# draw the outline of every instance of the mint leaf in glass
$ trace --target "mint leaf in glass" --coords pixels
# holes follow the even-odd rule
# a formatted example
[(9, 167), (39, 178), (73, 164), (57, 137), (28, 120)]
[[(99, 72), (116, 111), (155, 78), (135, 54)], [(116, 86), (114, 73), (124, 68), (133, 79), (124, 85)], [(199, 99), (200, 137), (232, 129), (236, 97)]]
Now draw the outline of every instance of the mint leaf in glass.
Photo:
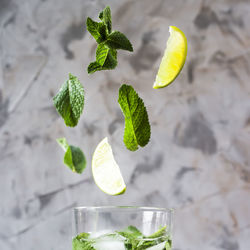
[(112, 22), (111, 15), (111, 11), (109, 6), (107, 6), (101, 13), (100, 11), (99, 18), (107, 25), (108, 31), (110, 34), (112, 30)]
[(66, 125), (72, 127), (76, 126), (81, 115), (83, 111), (84, 105), (84, 90), (82, 85), (78, 79), (74, 76), (71, 74), (69, 74), (69, 79), (63, 84), (61, 88), (57, 94), (53, 99), (55, 108), (62, 117), (63, 118)]
[(144, 105), (143, 101), (138, 95), (132, 86), (124, 84), (119, 88), (119, 96), (118, 101), (120, 105), (122, 111), (125, 118), (125, 123), (124, 138), (123, 138), (125, 146), (130, 150), (133, 151), (137, 150), (139, 146), (143, 147), (149, 142), (151, 133), (150, 125), (146, 108)]
[(111, 48), (116, 49), (120, 49), (127, 50), (132, 52), (133, 50), (132, 44), (130, 42), (126, 36), (122, 33), (118, 31), (113, 31), (109, 36), (108, 34), (107, 41), (106, 39), (105, 44)]
[(137, 228), (133, 226), (129, 226), (129, 227), (122, 231), (118, 232), (117, 233), (125, 238), (124, 243), (125, 249), (128, 250), (135, 250), (152, 249), (150, 248), (155, 249), (170, 250), (171, 248), (171, 240), (170, 242), (168, 235), (167, 237), (166, 227), (161, 228), (156, 232), (149, 236), (146, 236), (141, 233)]
[(83, 241), (79, 240), (76, 238), (74, 238), (72, 242), (72, 244), (73, 250), (95, 250), (88, 241)]
[(66, 165), (74, 172), (81, 174), (86, 167), (86, 159), (84, 154), (79, 147), (76, 147), (68, 144), (65, 138), (60, 138), (58, 139), (57, 140), (58, 144), (62, 147), (65, 152), (64, 159), (64, 164)]
[(165, 226), (161, 228), (157, 231), (149, 236), (147, 237), (150, 238), (156, 238), (161, 237), (165, 235), (166, 235), (167, 231), (166, 230), (166, 226)]

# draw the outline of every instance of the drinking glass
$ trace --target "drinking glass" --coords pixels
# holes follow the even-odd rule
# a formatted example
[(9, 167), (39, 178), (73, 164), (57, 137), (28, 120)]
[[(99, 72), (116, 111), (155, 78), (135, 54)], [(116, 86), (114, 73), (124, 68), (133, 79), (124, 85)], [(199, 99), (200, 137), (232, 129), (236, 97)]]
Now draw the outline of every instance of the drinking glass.
[(171, 209), (148, 207), (139, 207), (121, 206), (119, 207), (107, 206), (105, 207), (77, 207), (73, 209), (73, 250), (82, 250), (87, 249), (87, 246), (91, 246), (89, 249), (98, 250), (135, 250), (133, 249), (167, 250), (171, 249), (172, 243), (173, 210)]

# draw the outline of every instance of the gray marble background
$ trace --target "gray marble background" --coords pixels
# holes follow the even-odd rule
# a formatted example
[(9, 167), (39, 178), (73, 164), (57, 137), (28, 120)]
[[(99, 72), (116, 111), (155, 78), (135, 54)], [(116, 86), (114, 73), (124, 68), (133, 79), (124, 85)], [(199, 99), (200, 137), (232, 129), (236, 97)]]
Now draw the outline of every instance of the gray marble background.
[[(0, 250), (65, 250), (71, 248), (71, 208), (80, 205), (136, 205), (170, 207), (176, 208), (175, 219), (174, 245), (177, 250), (250, 250), (250, 46), (250, 0), (238, 0), (203, 1), (197, 0), (123, 0), (119, 1), (89, 0), (42, 0), (0, 0), (0, 197)], [(95, 43), (83, 26), (87, 16), (97, 19), (97, 14), (107, 3), (112, 7), (114, 28), (125, 33), (134, 45), (134, 54), (120, 50), (118, 67), (113, 71), (99, 72), (88, 77), (86, 70), (88, 63), (94, 59)], [(122, 142), (124, 121), (117, 102), (120, 83), (132, 84), (144, 100), (148, 110), (152, 128), (151, 142), (146, 147), (135, 152), (128, 152)], [(124, 195), (117, 197), (107, 196), (96, 187), (91, 176), (91, 156), (98, 142), (107, 135), (128, 187)], [(176, 25), (186, 33), (189, 47), (187, 61), (181, 74), (170, 87), (153, 91), (152, 86), (166, 43), (169, 25)], [(70, 72), (78, 76), (85, 87), (86, 95), (85, 110), (77, 128), (67, 128), (53, 107), (52, 98)], [(70, 143), (81, 147), (87, 156), (88, 166), (82, 175), (73, 174), (62, 162), (63, 152), (54, 139), (65, 135)]]

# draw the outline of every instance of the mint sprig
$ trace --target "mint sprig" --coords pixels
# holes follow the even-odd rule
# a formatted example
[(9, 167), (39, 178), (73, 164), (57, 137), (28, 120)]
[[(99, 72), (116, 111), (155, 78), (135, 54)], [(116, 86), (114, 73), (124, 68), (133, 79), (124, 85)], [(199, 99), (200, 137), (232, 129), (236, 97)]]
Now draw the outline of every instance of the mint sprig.
[(138, 95), (132, 86), (124, 84), (119, 88), (119, 96), (118, 101), (120, 105), (122, 111), (125, 118), (125, 127), (123, 140), (125, 145), (129, 150), (133, 151), (137, 150), (139, 146), (143, 147), (149, 142), (151, 133), (150, 123), (149, 123), (147, 111), (142, 99)]
[(84, 105), (84, 90), (82, 85), (78, 79), (74, 76), (71, 74), (69, 74), (69, 79), (63, 84), (61, 88), (57, 94), (53, 99), (55, 108), (62, 117), (63, 118), (66, 125), (72, 127), (76, 126), (81, 115), (83, 111)]
[(84, 154), (80, 148), (68, 144), (65, 138), (61, 138), (57, 139), (58, 144), (62, 147), (65, 152), (64, 159), (64, 164), (68, 166), (72, 171), (77, 173), (80, 174), (82, 173), (86, 166), (86, 159)]
[(114, 69), (117, 65), (117, 49), (121, 49), (130, 51), (134, 51), (132, 45), (126, 36), (122, 33), (118, 31), (112, 31), (112, 24), (111, 11), (108, 5), (99, 15), (101, 22), (97, 22), (93, 21), (89, 16), (86, 22), (87, 29), (90, 33), (95, 39), (98, 45), (96, 52), (96, 61), (90, 63), (87, 70), (89, 74), (91, 74), (97, 71), (104, 70), (109, 70)]

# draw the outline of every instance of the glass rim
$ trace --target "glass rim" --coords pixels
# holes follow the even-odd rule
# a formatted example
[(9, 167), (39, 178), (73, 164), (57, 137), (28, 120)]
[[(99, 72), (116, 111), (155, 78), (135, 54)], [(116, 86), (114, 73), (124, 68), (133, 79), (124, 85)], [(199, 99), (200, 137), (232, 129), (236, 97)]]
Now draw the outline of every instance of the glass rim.
[(78, 211), (82, 210), (91, 211), (114, 210), (116, 209), (125, 210), (123, 211), (127, 210), (127, 211), (131, 210), (146, 211), (159, 212), (163, 212), (171, 214), (173, 214), (174, 210), (173, 208), (152, 207), (148, 206), (79, 206), (73, 208), (73, 211)]

